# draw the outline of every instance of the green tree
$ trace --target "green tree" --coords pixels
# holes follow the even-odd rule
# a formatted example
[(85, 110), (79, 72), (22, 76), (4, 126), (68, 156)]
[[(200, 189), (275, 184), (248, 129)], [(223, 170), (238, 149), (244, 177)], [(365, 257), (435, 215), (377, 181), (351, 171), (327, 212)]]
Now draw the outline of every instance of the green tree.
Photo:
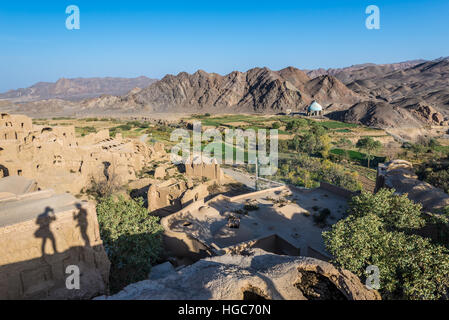
[(417, 159), (419, 155), (425, 153), (427, 150), (426, 146), (425, 146), (422, 144), (416, 143), (411, 145), (411, 149)]
[(326, 134), (319, 136), (320, 150), (320, 154), (321, 154), (323, 158), (328, 158), (331, 148), (331, 141), (330, 137)]
[(111, 262), (110, 281), (110, 287), (112, 292), (116, 292), (120, 290), (128, 284), (146, 279), (151, 268), (151, 265), (157, 262), (162, 252), (162, 235), (163, 229), (159, 223), (159, 218), (154, 216), (149, 216), (145, 207), (143, 207), (143, 199), (132, 200), (126, 200), (122, 195), (115, 199), (111, 196), (100, 200), (97, 206), (97, 212), (100, 229), (100, 233), (108, 256)]
[(367, 161), (368, 161), (368, 169), (370, 166), (370, 160), (374, 160), (374, 153), (379, 150), (382, 146), (382, 145), (379, 141), (375, 140), (371, 137), (366, 137), (359, 139), (356, 144), (356, 147), (365, 152)]
[(305, 119), (295, 119), (293, 120), (288, 122), (286, 126), (286, 130), (289, 131), (296, 131), (300, 128), (302, 127), (306, 127), (308, 125), (308, 121)]
[(272, 125), (272, 129), (279, 129), (281, 126), (282, 125), (278, 122), (274, 122)]
[(370, 265), (376, 265), (380, 272), (380, 291), (383, 297), (388, 299), (438, 299), (447, 296), (449, 285), (449, 253), (448, 249), (416, 234), (412, 231), (425, 226), (426, 221), (422, 216), (420, 204), (415, 204), (404, 195), (400, 196), (394, 194), (394, 190), (381, 189), (377, 194), (364, 193), (353, 198), (350, 204), (349, 216), (335, 224), (331, 230), (323, 233), (326, 245), (329, 251), (334, 257), (334, 262), (341, 267), (350, 270), (362, 278), (365, 276), (366, 267)]

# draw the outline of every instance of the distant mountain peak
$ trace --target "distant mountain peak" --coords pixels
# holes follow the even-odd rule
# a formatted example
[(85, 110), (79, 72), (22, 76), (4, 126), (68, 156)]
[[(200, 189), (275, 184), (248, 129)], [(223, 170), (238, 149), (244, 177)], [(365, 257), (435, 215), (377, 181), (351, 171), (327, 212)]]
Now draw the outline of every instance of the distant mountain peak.
[(158, 80), (148, 78), (143, 76), (135, 78), (114, 78), (110, 77), (100, 78), (69, 78), (61, 77), (55, 82), (39, 82), (27, 88), (23, 88), (9, 91), (0, 95), (0, 99), (7, 99), (13, 102), (27, 102), (52, 99), (77, 100), (105, 95), (120, 95), (125, 94), (136, 87), (146, 87)]

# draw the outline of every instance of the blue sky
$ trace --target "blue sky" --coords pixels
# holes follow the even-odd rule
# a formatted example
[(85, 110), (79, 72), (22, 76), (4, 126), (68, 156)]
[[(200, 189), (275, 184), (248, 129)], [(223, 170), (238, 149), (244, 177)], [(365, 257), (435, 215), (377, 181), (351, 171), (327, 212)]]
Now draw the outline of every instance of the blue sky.
[[(27, 87), (39, 81), (55, 81), (60, 78), (107, 76), (133, 77), (142, 75), (159, 78), (168, 73), (176, 74), (182, 71), (193, 72), (198, 69), (225, 74), (235, 70), (245, 71), (256, 66), (266, 66), (275, 70), (291, 65), (303, 69), (322, 67), (342, 67), (365, 62), (388, 63), (420, 58), (431, 59), (449, 55), (449, 1), (401, 1), (336, 1), (286, 1), (280, 0), (236, 1), (232, 0), (186, 1), (98, 1), (71, 0), (67, 1), (1, 1), (0, 9), (0, 92), (21, 87)], [(380, 8), (381, 30), (368, 30), (365, 26), (365, 8), (372, 3)], [(68, 5), (77, 5), (80, 9), (81, 30), (66, 30), (65, 23), (67, 16), (65, 10)]]

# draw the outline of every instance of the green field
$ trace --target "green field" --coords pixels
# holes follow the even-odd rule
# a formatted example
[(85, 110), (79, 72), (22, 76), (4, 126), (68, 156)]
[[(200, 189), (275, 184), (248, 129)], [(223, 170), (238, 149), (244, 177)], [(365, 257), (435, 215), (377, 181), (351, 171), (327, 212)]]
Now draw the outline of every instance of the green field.
[[(357, 162), (365, 167), (367, 164), (366, 154), (358, 151), (336, 148), (329, 151), (333, 154), (338, 155), (344, 157), (349, 157), (350, 160)], [(377, 166), (380, 163), (385, 162), (385, 157), (374, 156), (374, 159), (370, 161), (370, 166), (373, 167)]]

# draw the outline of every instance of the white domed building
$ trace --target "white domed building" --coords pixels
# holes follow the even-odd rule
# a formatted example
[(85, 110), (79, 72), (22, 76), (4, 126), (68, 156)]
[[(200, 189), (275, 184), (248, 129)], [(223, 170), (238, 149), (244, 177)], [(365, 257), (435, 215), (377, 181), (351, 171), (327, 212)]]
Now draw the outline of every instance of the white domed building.
[(310, 116), (315, 116), (322, 115), (323, 113), (323, 108), (319, 103), (314, 100), (309, 106), (307, 109), (307, 115)]

